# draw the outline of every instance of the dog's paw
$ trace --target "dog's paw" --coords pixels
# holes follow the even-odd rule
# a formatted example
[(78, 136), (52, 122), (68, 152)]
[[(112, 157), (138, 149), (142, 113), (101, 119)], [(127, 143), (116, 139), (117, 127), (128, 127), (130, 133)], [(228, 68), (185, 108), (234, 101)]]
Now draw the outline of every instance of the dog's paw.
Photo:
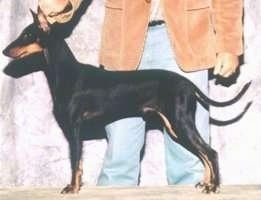
[(214, 193), (219, 193), (220, 191), (220, 189), (218, 185), (214, 184), (199, 182), (199, 183), (195, 185), (195, 187), (200, 189), (202, 193), (207, 193), (205, 194)]
[(68, 185), (60, 192), (63, 194), (74, 194), (79, 192), (80, 188), (69, 184), (70, 185)]

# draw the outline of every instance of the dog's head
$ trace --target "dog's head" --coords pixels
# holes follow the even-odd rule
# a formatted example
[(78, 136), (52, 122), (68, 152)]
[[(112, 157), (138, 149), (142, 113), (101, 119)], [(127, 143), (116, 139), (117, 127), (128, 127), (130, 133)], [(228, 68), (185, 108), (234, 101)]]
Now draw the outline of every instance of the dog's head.
[(45, 65), (47, 64), (44, 58), (44, 49), (50, 34), (50, 26), (41, 10), (38, 7), (38, 13), (36, 14), (31, 10), (32, 15), (34, 20), (33, 23), (26, 27), (18, 37), (17, 39), (12, 42), (3, 50), (3, 54), (14, 59), (5, 67), (4, 72), (8, 75), (16, 78), (38, 71), (42, 70)]
[(38, 8), (38, 12), (37, 14), (30, 10), (33, 17), (33, 23), (26, 27), (18, 37), (17, 39), (12, 42), (3, 50), (3, 54), (14, 59), (19, 59), (34, 53), (41, 52), (43, 51), (46, 41), (49, 36), (50, 32), (50, 25), (49, 25), (47, 20), (40, 8)]

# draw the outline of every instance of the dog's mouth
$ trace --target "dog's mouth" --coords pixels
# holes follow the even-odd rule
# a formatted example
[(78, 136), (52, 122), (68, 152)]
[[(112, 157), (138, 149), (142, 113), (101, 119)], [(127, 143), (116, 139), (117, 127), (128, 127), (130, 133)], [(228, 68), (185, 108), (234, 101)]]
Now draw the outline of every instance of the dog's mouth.
[(26, 52), (21, 52), (20, 54), (11, 56), (10, 57), (14, 59), (18, 59), (22, 58), (26, 56)]
[(16, 59), (18, 59), (26, 56), (27, 53), (19, 48), (14, 48), (10, 50), (9, 49), (5, 49), (3, 52), (4, 55), (11, 58)]
[(23, 58), (16, 56), (18, 59), (14, 59), (9, 62), (7, 66), (3, 69), (3, 71), (5, 74), (14, 78), (18, 78), (28, 74), (42, 70), (44, 70), (44, 67), (47, 65), (45, 57), (43, 53), (41, 52), (36, 52), (38, 53), (30, 54), (23, 54), (22, 57)]
[(16, 56), (12, 57), (15, 59), (20, 59), (25, 57), (29, 55), (28, 52), (22, 52)]
[(7, 48), (3, 51), (3, 54), (8, 57), (15, 59), (20, 59), (35, 53), (42, 52), (43, 50), (43, 48), (37, 43), (33, 43), (31, 44), (23, 47), (19, 47)]

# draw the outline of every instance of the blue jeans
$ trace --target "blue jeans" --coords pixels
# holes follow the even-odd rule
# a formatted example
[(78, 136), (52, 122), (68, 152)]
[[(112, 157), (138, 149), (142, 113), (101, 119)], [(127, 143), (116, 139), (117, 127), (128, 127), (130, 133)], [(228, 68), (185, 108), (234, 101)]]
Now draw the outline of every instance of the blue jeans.
[[(98, 179), (98, 185), (119, 185), (124, 186), (137, 185), (140, 171), (140, 153), (144, 144), (145, 134), (145, 122), (140, 118), (133, 118), (121, 119), (106, 126), (106, 128), (108, 139), (108, 146), (105, 157), (102, 170)], [(186, 77), (196, 84), (206, 95), (208, 91), (208, 75), (206, 70), (202, 71), (187, 73), (181, 71), (176, 62), (175, 57), (166, 30), (164, 23), (163, 25), (154, 26), (149, 28), (139, 69), (163, 69), (176, 72)], [(194, 184), (200, 181), (203, 176), (203, 167), (200, 161), (192, 154), (178, 144), (173, 141), (168, 134), (164, 132), (166, 166), (168, 183), (171, 184)], [(209, 143), (209, 116), (208, 111), (198, 104), (196, 112), (196, 125), (202, 137)]]

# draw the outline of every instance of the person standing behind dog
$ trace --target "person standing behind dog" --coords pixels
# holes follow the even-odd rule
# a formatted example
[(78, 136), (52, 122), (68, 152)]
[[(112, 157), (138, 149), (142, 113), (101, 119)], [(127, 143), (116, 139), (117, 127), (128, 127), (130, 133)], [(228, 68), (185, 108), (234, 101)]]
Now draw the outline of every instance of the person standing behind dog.
[[(138, 0), (134, 1), (126, 0), (105, 0), (105, 12), (100, 53), (100, 64), (108, 70), (131, 70), (154, 69), (163, 69), (176, 72), (188, 78), (200, 88), (204, 93), (208, 93), (208, 74), (207, 69), (214, 68), (214, 74), (224, 77), (228, 77), (235, 72), (239, 64), (238, 56), (242, 54), (242, 20), (243, 0)], [(140, 153), (144, 144), (145, 132), (145, 122), (140, 118), (127, 118), (112, 123), (106, 126), (108, 145), (102, 169), (98, 181), (98, 185), (137, 185), (140, 171)], [(193, 184), (199, 182), (203, 175), (203, 168), (198, 159), (173, 141), (168, 134), (164, 134), (167, 174), (168, 184)], [(82, 0), (39, 0), (39, 5), (50, 23), (65, 23), (71, 19), (75, 10), (79, 7)], [(208, 111), (198, 104), (196, 112), (196, 125), (202, 137), (209, 143), (209, 116)]]

